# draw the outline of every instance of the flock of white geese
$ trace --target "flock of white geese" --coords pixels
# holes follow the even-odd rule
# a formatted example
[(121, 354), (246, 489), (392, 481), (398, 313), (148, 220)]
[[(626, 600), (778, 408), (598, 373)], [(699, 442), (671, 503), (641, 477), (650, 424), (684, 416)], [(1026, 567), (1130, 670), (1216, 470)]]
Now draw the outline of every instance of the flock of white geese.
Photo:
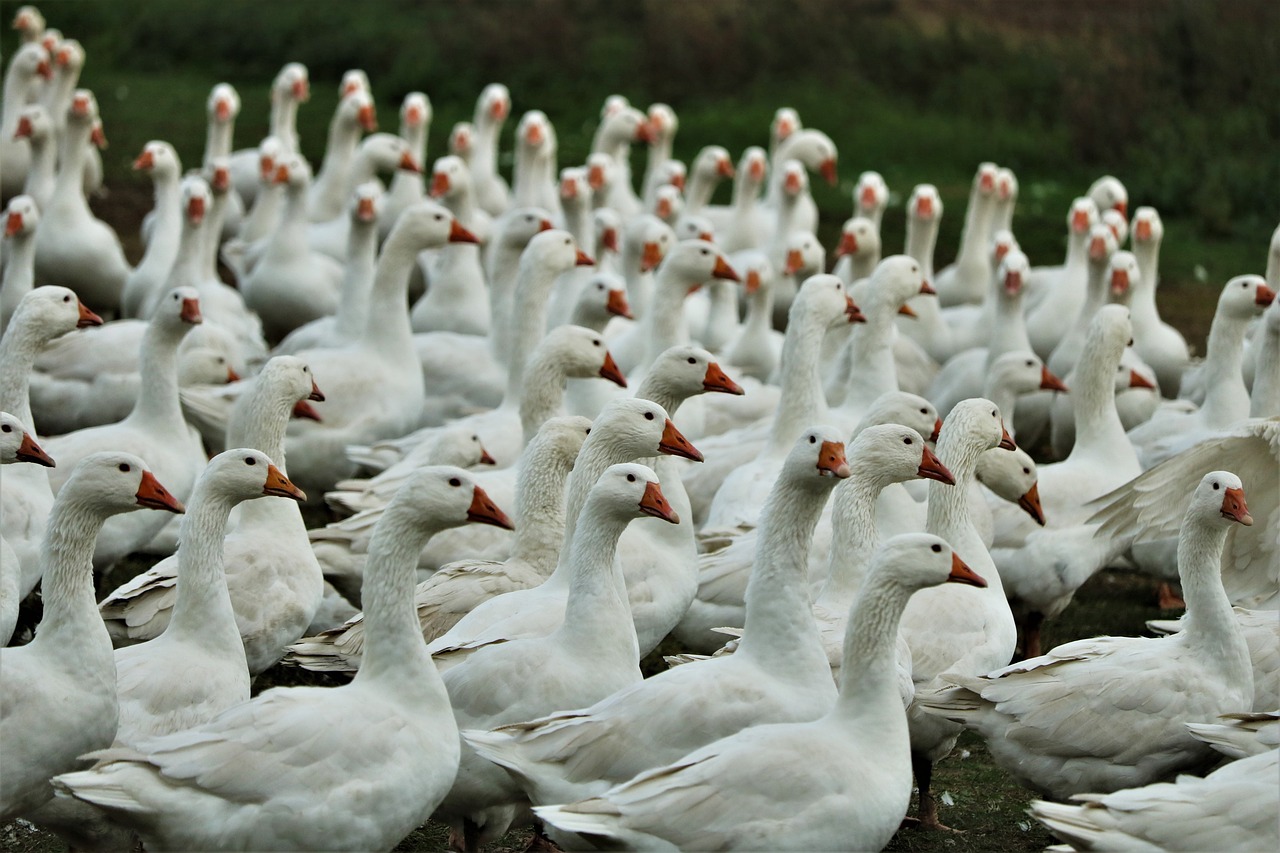
[[(537, 846), (687, 850), (881, 850), (905, 821), (943, 831), (930, 772), (967, 727), (985, 739), (996, 764), (1041, 796), (1030, 812), (1070, 848), (1085, 850), (1276, 850), (1280, 798), (1280, 228), (1260, 274), (1224, 282), (1202, 360), (1157, 313), (1161, 218), (1106, 176), (1070, 206), (1064, 263), (1033, 267), (1013, 236), (1017, 179), (991, 162), (977, 168), (955, 263), (932, 269), (942, 202), (931, 184), (909, 192), (905, 253), (884, 257), (879, 232), (891, 194), (875, 171), (860, 175), (838, 248), (820, 245), (810, 175), (837, 182), (837, 147), (788, 108), (777, 110), (767, 149), (706, 147), (687, 165), (672, 158), (676, 113), (607, 99), (587, 163), (558, 169), (555, 128), (535, 109), (517, 121), (511, 184), (497, 170), (511, 98), (492, 84), (425, 174), (431, 100), (415, 91), (401, 103), (399, 134), (380, 133), (367, 75), (347, 72), (318, 170), (300, 155), (294, 117), (310, 90), (305, 67), (286, 64), (272, 86), (270, 135), (253, 150), (232, 150), (239, 99), (231, 85), (213, 87), (203, 161), (188, 171), (168, 142), (149, 141), (133, 165), (155, 183), (139, 264), (85, 202), (102, 182), (98, 103), (77, 85), (85, 51), (23, 6), (5, 81), (0, 149), (6, 213), (0, 316), (0, 494), (0, 824), (21, 818), (94, 850), (387, 850), (432, 817), (467, 851), (532, 822)], [(1041, 651), (1039, 630), (1095, 571), (1133, 565), (1154, 574), (1187, 613), (1146, 637), (1096, 637)], [(250, 689), (257, 675), (281, 665), (348, 675), (342, 686)], [(140, 552), (154, 565), (97, 601), (94, 577)], [(644, 679), (638, 662), (667, 639), (671, 668)], [(334, 522), (307, 530), (298, 502), (324, 500)], [(33, 636), (18, 608), (38, 588), (44, 609)], [(643, 176), (632, 178), (632, 148), (648, 151)], [(718, 184), (733, 179), (730, 204), (711, 204)], [(1038, 466), (1013, 440), (1057, 458)]]

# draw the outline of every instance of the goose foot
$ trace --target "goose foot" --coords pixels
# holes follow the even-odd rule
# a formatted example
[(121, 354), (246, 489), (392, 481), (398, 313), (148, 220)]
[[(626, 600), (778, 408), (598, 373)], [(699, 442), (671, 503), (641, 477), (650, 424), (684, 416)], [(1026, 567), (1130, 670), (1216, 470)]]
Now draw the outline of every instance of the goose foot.
[(1163, 582), (1159, 585), (1158, 592), (1158, 604), (1161, 610), (1177, 610), (1186, 608), (1185, 602), (1179, 593), (1175, 591), (1172, 585), (1168, 582)]

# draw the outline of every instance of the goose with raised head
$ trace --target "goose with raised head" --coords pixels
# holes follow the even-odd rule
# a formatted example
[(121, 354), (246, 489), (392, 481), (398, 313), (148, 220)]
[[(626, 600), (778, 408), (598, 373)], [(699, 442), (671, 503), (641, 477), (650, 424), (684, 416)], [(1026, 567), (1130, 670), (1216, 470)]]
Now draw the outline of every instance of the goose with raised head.
[[(753, 567), (748, 620), (752, 636), (736, 655), (672, 669), (622, 689), (588, 707), (463, 735), (481, 755), (505, 768), (531, 802), (538, 805), (570, 801), (597, 794), (648, 769), (673, 761), (693, 750), (755, 724), (812, 720), (830, 708), (836, 694), (814, 631), (807, 626), (809, 603), (806, 550), (815, 525), (833, 487), (849, 474), (841, 441), (831, 428), (814, 427), (798, 438), (774, 487), (762, 525), (761, 546)], [(683, 724), (692, 718), (700, 721), (695, 727)]]
[(950, 581), (981, 587), (986, 583), (940, 537), (918, 534), (893, 538), (877, 551), (871, 573), (849, 619), (843, 654), (845, 681), (832, 708), (813, 721), (753, 726), (695, 751), (673, 763), (645, 773), (594, 798), (567, 805), (536, 808), (537, 814), (553, 826), (589, 841), (615, 838), (630, 847), (673, 849), (873, 850), (882, 848), (896, 832), (908, 808), (911, 792), (908, 729), (895, 684), (894, 639), (903, 610), (915, 592)]
[[(149, 468), (162, 477), (179, 500), (186, 499), (207, 461), (199, 434), (186, 423), (181, 410), (177, 374), (178, 349), (187, 333), (202, 321), (198, 297), (192, 288), (176, 288), (159, 302), (143, 338), (140, 355), (142, 386), (137, 402), (126, 418), (117, 423), (93, 427), (49, 439), (46, 444), (55, 457), (63, 459), (65, 468), (52, 470), (49, 482), (57, 494), (75, 463), (97, 451), (116, 450), (134, 453), (146, 460)], [(132, 515), (108, 520), (97, 539), (94, 555), (95, 568), (104, 569), (147, 544), (168, 521), (162, 516)]]
[(315, 223), (326, 222), (341, 215), (346, 202), (353, 162), (362, 133), (374, 133), (377, 129), (376, 109), (372, 98), (366, 90), (357, 87), (341, 97), (330, 122), (323, 160), (308, 191), (306, 210), (308, 221)]
[[(275, 138), (281, 147), (280, 156), (296, 155), (300, 151), (296, 126), (297, 107), (310, 98), (310, 83), (307, 68), (300, 63), (291, 62), (284, 65), (273, 80), (270, 93), (269, 136)], [(259, 194), (259, 151), (254, 149), (242, 149), (231, 153), (232, 184), (247, 206), (253, 206)]]
[[(414, 589), (415, 607), (424, 639), (430, 641), (441, 635), (483, 601), (512, 590), (532, 588), (547, 579), (557, 562), (563, 538), (565, 482), (592, 424), (585, 418), (571, 416), (548, 419), (529, 443), (522, 454), (516, 489), (516, 529), (510, 557), (500, 562), (471, 559), (447, 564)], [(364, 615), (359, 613), (345, 623), (316, 636), (304, 638), (291, 647), (285, 661), (318, 671), (355, 671), (360, 665), (364, 644)]]
[[(25, 431), (35, 435), (30, 403), (30, 379), (36, 356), (49, 341), (75, 329), (102, 324), (102, 319), (85, 307), (70, 289), (46, 286), (34, 289), (21, 300), (0, 342), (0, 362), (6, 366), (0, 373), (0, 411), (6, 411), (19, 420)], [(21, 570), (18, 592), (20, 599), (29, 594), (40, 580), (41, 561), (40, 550), (54, 496), (46, 472), (24, 465), (0, 478), (0, 534), (9, 544), (18, 560)]]
[(307, 191), (311, 181), (310, 167), (300, 155), (286, 155), (278, 161), (273, 181), (285, 187), (285, 204), (278, 221), (266, 243), (260, 259), (241, 283), (246, 304), (261, 317), (268, 340), (277, 341), (295, 328), (311, 320), (335, 313), (338, 301), (338, 291), (342, 276), (342, 265), (330, 256), (314, 251), (308, 246), (306, 211)]
[[(426, 164), (427, 139), (434, 113), (431, 101), (425, 93), (416, 91), (406, 94), (401, 104), (399, 134), (407, 143), (409, 153), (416, 163)], [(379, 238), (385, 239), (401, 212), (424, 199), (426, 195), (425, 180), (421, 172), (406, 170), (397, 170), (387, 190), (386, 202), (379, 218)]]
[[(311, 687), (276, 688), (227, 710), (199, 727), (98, 754), (101, 761), (93, 770), (61, 775), (55, 782), (61, 794), (99, 806), (115, 820), (139, 832), (146, 846), (157, 849), (201, 849), (266, 846), (281, 849), (388, 849), (426, 820), (451, 786), (457, 767), (459, 744), (446, 690), (424, 649), (412, 615), (413, 557), (433, 532), (472, 521), (510, 527), (508, 519), (461, 468), (434, 467), (421, 471), (397, 496), (376, 537), (366, 587), (368, 634), (364, 665), (352, 684), (332, 689)], [(343, 719), (342, 728), (313, 726), (318, 719)], [(350, 784), (360, 779), (366, 795), (353, 801)], [(303, 730), (313, 733), (301, 741), (291, 735)]]
[[(226, 582), (250, 674), (257, 675), (279, 659), (286, 645), (303, 634), (320, 602), (322, 577), (295, 500), (261, 500), (239, 508), (227, 530), (223, 547)], [(234, 405), (226, 431), (227, 446), (256, 449), (275, 461), (280, 472), (287, 472), (283, 437), (287, 423), (299, 400), (324, 400), (307, 363), (291, 356), (279, 356), (269, 361)], [(181, 571), (181, 554), (176, 558), (165, 558), (106, 596), (99, 609), (117, 646), (128, 645), (158, 637), (171, 620), (178, 599), (174, 584)]]
[(1016, 644), (1016, 628), (996, 566), (971, 521), (968, 492), (980, 455), (996, 447), (1015, 449), (1003, 426), (1000, 411), (989, 400), (975, 398), (960, 402), (943, 424), (937, 444), (937, 455), (952, 474), (954, 487), (940, 481), (930, 482), (926, 530), (950, 543), (960, 557), (987, 579), (988, 587), (958, 595), (925, 591), (909, 602), (902, 618), (902, 632), (911, 651), (912, 676), (917, 697), (909, 709), (911, 765), (919, 792), (918, 821), (923, 828), (939, 829), (936, 800), (931, 788), (932, 765), (950, 752), (961, 731), (961, 726), (924, 713), (919, 706), (919, 697), (943, 676), (957, 673), (980, 674), (1009, 662)]
[(0, 192), (6, 199), (22, 192), (31, 164), (31, 151), (27, 143), (15, 138), (20, 114), (28, 103), (26, 93), (38, 79), (49, 80), (52, 76), (52, 67), (48, 51), (38, 42), (26, 42), (16, 50), (5, 74), (4, 85), (3, 110), (0, 114), (0, 172), (3, 176)]
[(1059, 799), (1086, 792), (1109, 792), (1164, 779), (1176, 772), (1205, 767), (1215, 756), (1208, 746), (1191, 737), (1181, 723), (1202, 721), (1249, 705), (1254, 689), (1248, 651), (1220, 581), (1218, 564), (1229, 530), (1235, 524), (1252, 525), (1240, 479), (1228, 471), (1212, 471), (1199, 482), (1185, 514), (1179, 538), (1179, 571), (1188, 608), (1184, 631), (1167, 637), (1101, 637), (1064, 644), (1042, 656), (982, 675), (949, 673), (944, 680), (956, 686), (922, 698), (924, 709), (972, 728), (985, 738), (996, 763), (1033, 790)]
[(8, 821), (52, 799), (51, 776), (80, 767), (80, 755), (110, 745), (115, 735), (118, 712), (115, 671), (109, 636), (95, 614), (91, 560), (96, 536), (109, 517), (145, 508), (181, 513), (183, 505), (166, 490), (138, 457), (122, 452), (95, 453), (76, 464), (53, 506), (41, 552), (44, 612), (34, 640), (25, 646), (0, 650), (0, 667), (6, 686), (0, 717), (0, 735), (5, 743), (7, 769), (0, 781), (0, 820)]
[[(682, 522), (663, 494), (657, 474), (639, 463), (624, 463), (607, 468), (591, 488), (580, 511), (580, 524), (568, 551), (570, 578), (561, 624), (547, 635), (521, 638), (480, 648), (443, 675), (459, 730), (485, 729), (538, 717), (562, 708), (586, 706), (641, 681), (634, 629), (617, 560), (621, 536), (633, 520), (650, 516), (675, 526)], [(470, 841), (478, 828), (480, 839), (501, 836), (514, 813), (511, 802), (523, 798), (519, 788), (500, 767), (478, 754), (463, 738), (460, 771), (449, 794), (436, 811), (436, 817), (450, 824)]]
[(183, 218), (181, 206), (181, 162), (173, 146), (163, 141), (154, 140), (147, 143), (133, 164), (133, 169), (147, 174), (153, 182), (155, 204), (149, 215), (152, 223), (145, 252), (140, 262), (130, 273), (125, 283), (121, 299), (121, 313), (128, 317), (146, 317), (161, 294), (178, 255)]
[(985, 162), (980, 164), (973, 180), (961, 238), (961, 244), (955, 263), (938, 271), (935, 281), (941, 307), (982, 302), (992, 273), (988, 248), (996, 204), (996, 188), (998, 167), (993, 163)]
[[(80, 186), (85, 156), (98, 114), (97, 102), (91, 91), (80, 89), (75, 92), (68, 115), (64, 158), (47, 208), (43, 212), (43, 226), (36, 233), (35, 265), (37, 280), (50, 284), (70, 287), (91, 304), (110, 311), (118, 310), (122, 292), (130, 271), (119, 238), (109, 225), (96, 218), (90, 210)], [(64, 239), (67, 234), (77, 234), (76, 240)]]
[(470, 158), (468, 164), (471, 170), (480, 207), (492, 216), (500, 216), (511, 207), (510, 192), (506, 182), (498, 172), (498, 143), (502, 128), (511, 111), (511, 99), (507, 87), (501, 84), (493, 83), (486, 86), (477, 99), (470, 134)]
[(0, 336), (4, 333), (23, 298), (34, 289), (34, 235), (41, 218), (37, 204), (31, 196), (23, 194), (12, 197), (5, 210), (5, 219), (6, 261), (0, 285)]
[[(7, 412), (0, 411), (0, 464), (33, 463), (47, 467), (54, 467), (55, 461), (45, 453), (27, 431), (20, 420)], [(19, 589), (21, 578), (21, 568), (16, 554), (0, 534), (0, 647), (7, 644), (13, 632), (17, 619), (20, 600)]]

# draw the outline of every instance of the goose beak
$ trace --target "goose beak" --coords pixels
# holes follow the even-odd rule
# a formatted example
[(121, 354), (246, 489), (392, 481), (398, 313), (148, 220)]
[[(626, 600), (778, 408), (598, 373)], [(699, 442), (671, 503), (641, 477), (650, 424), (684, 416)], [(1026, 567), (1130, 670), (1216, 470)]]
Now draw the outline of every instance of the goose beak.
[(76, 327), (81, 328), (92, 326), (99, 326), (103, 324), (102, 318), (98, 315), (90, 310), (81, 302), (78, 307), (79, 315)]
[(496, 460), (489, 454), (487, 450), (481, 447), (481, 455), (478, 461), (478, 464), (489, 465), (491, 466), (496, 465)]
[(632, 316), (624, 290), (610, 290), (606, 302), (606, 311), (611, 314), (632, 320)]
[(664, 430), (658, 448), (660, 453), (682, 457), (698, 462), (702, 462), (704, 457), (679, 431), (669, 417), (665, 422)]
[(513, 530), (514, 526), (506, 515), (489, 497), (479, 485), (474, 487), (473, 498), (467, 513), (468, 520), (473, 522), (493, 525), (504, 529)]
[(580, 249), (576, 250), (575, 266), (593, 266), (595, 263), (592, 258)]
[(847, 462), (844, 445), (840, 442), (824, 441), (819, 448), (819, 458), (816, 466), (821, 476), (829, 475), (841, 479), (849, 477), (851, 472)]
[(703, 389), (709, 392), (718, 392), (736, 395), (744, 395), (744, 390), (730, 378), (716, 362), (709, 362), (704, 376)]
[(620, 370), (612, 358), (611, 354), (606, 351), (603, 365), (599, 371), (599, 376), (613, 382), (620, 387), (627, 388), (627, 383), (625, 377)]
[(289, 480), (274, 464), (268, 466), (267, 478), (263, 488), (264, 495), (288, 498), (303, 503), (306, 499), (306, 494)]
[(718, 255), (712, 273), (714, 278), (737, 282), (741, 282), (741, 279), (737, 273), (729, 264), (723, 256)]
[(325, 401), (325, 396), (318, 387), (318, 386), (313, 378), (311, 391), (307, 398), (308, 400), (320, 402)]
[(33, 463), (49, 467), (56, 467), (56, 463), (36, 442), (30, 435), (24, 432), (21, 443), (16, 452), (16, 457), (19, 461)]
[(918, 318), (917, 314), (909, 305), (904, 303), (898, 310), (896, 314), (912, 318)]
[(933, 432), (929, 433), (929, 440), (936, 444), (938, 443), (938, 436), (942, 435), (942, 418), (939, 418), (933, 422)]
[(455, 218), (451, 223), (449, 236), (447, 241), (451, 243), (469, 243), (478, 244), (479, 240), (469, 231), (462, 226)]
[(917, 471), (917, 475), (922, 478), (935, 480), (950, 485), (955, 485), (954, 477), (933, 451), (926, 447), (922, 451), (922, 459)]
[(1157, 390), (1155, 385), (1135, 370), (1131, 370), (1129, 388), (1143, 388), (1153, 390)]
[(147, 508), (167, 511), (179, 514), (186, 512), (184, 506), (167, 490), (159, 482), (150, 471), (143, 470), (140, 484), (135, 494), (137, 505)]
[(1229, 488), (1225, 490), (1221, 511), (1222, 516), (1247, 526), (1251, 526), (1254, 522), (1248, 511), (1243, 488)]
[(1038, 482), (1033, 484), (1029, 490), (1017, 500), (1017, 504), (1041, 526), (1046, 525), (1046, 519), (1042, 508), (1038, 491)]
[(292, 411), (292, 417), (298, 419), (304, 419), (322, 422), (322, 418), (318, 411), (305, 400), (300, 400), (294, 403)]
[(998, 446), (999, 448), (1012, 451), (1017, 449), (1015, 442), (1009, 434), (1002, 423), (1002, 434), (1000, 442)]
[(850, 323), (866, 323), (866, 318), (850, 297), (846, 296), (847, 305), (845, 313)]
[(1060, 378), (1051, 373), (1047, 367), (1042, 365), (1042, 370), (1041, 383), (1039, 387), (1042, 390), (1059, 391), (1067, 394), (1068, 389)]
[(180, 314), (180, 319), (187, 323), (195, 325), (203, 322), (198, 298), (185, 298), (183, 302)]
[(835, 186), (838, 181), (837, 165), (835, 158), (829, 158), (820, 164), (819, 171), (830, 186)]
[(639, 505), (640, 510), (643, 514), (659, 518), (673, 524), (679, 524), (680, 520), (678, 515), (671, 507), (662, 492), (659, 484), (654, 482), (648, 482)]
[(961, 559), (953, 549), (952, 556), (952, 566), (947, 581), (967, 584), (981, 588), (988, 587), (987, 581), (975, 572)]

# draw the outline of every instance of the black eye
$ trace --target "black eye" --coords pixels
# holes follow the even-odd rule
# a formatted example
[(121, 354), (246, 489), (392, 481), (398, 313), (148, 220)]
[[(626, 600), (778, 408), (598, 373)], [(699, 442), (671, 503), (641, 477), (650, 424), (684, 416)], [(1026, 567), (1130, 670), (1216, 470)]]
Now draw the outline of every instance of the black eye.
[(908, 445), (912, 445), (913, 441), (910, 437), (906, 437), (905, 439), (904, 437), (904, 444)]
[(690, 357), (686, 360), (690, 364), (696, 364), (697, 362), (696, 358), (694, 357)]
[(635, 482), (636, 477), (632, 474), (628, 474), (627, 477), (628, 482)]
[(646, 412), (644, 416), (646, 420), (648, 420), (652, 421), (655, 417), (653, 413), (651, 412)]
[[(128, 472), (131, 470), (131, 466), (126, 463), (121, 463), (117, 468), (122, 472)], [(1214, 488), (1217, 488), (1216, 483)]]
[(463, 484), (460, 479), (456, 477), (454, 477), (449, 480), (449, 485), (453, 487), (459, 487)]
[(1219, 483), (1215, 481), (1213, 484), (1213, 488), (1214, 490), (1218, 490), (1220, 488)]
[(942, 549), (941, 550), (941, 545), (935, 543), (931, 546), (931, 550), (935, 553), (940, 553)]

